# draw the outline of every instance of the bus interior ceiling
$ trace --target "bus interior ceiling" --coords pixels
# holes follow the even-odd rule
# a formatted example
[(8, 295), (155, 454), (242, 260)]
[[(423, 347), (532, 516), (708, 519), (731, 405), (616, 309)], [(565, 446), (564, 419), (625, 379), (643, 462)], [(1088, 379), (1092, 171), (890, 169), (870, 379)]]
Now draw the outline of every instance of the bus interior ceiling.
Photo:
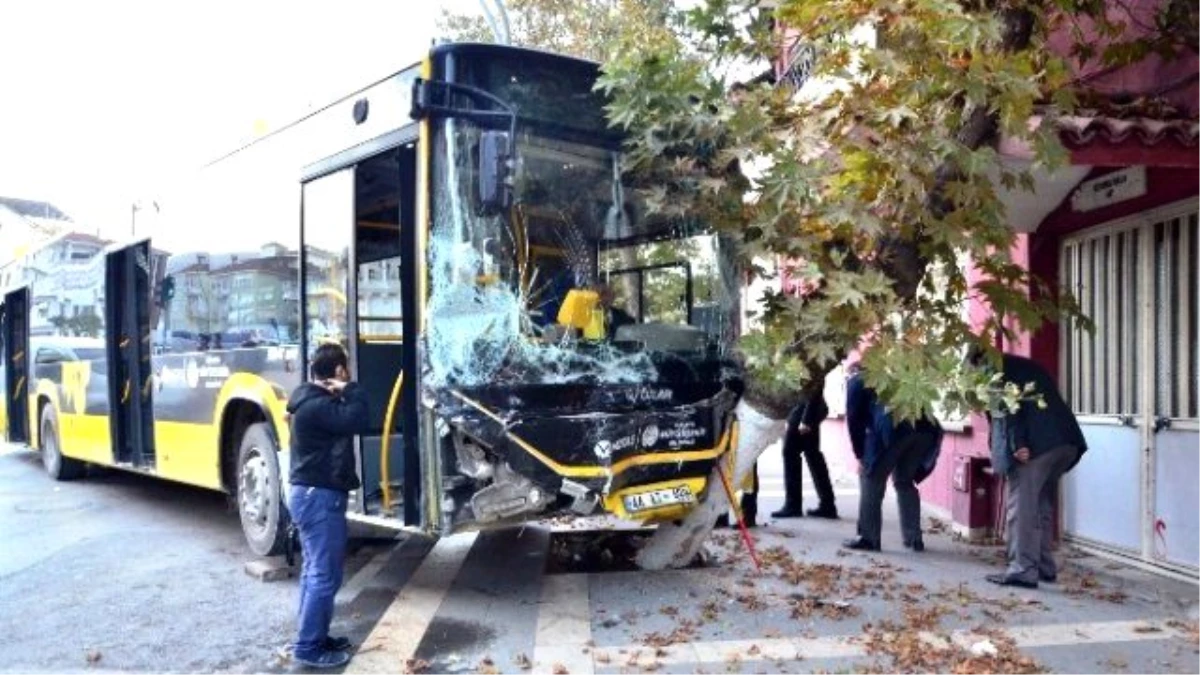
[(404, 453), (401, 426), (403, 401), (398, 400), (393, 412), (387, 464), (389, 503), (384, 504), (381, 451), (385, 424), (393, 389), (401, 372), (403, 359), (401, 281), (401, 233), (409, 231), (415, 221), (416, 151), (410, 144), (392, 149), (363, 161), (356, 168), (356, 212), (355, 245), (357, 300), (355, 328), (356, 378), (367, 394), (370, 408), (370, 430), (362, 436), (360, 446), (364, 512), (373, 515), (401, 516)]

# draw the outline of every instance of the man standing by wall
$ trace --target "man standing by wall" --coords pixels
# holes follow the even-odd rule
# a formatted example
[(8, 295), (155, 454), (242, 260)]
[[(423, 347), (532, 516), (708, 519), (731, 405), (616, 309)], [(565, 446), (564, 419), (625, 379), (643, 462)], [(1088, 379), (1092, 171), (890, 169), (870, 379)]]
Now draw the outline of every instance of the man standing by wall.
[(927, 418), (912, 422), (896, 423), (873, 391), (864, 384), (859, 368), (855, 364), (850, 366), (850, 376), (847, 385), (846, 421), (853, 451), (860, 464), (860, 505), (857, 537), (844, 543), (844, 547), (855, 550), (879, 551), (881, 546), (882, 504), (886, 490), (887, 481), (890, 475), (896, 492), (904, 545), (916, 552), (925, 550), (920, 525), (921, 520), (920, 499), (916, 486), (933, 471), (940, 453), (942, 430), (936, 422)]
[[(1053, 583), (1057, 577), (1057, 567), (1051, 551), (1054, 511), (1061, 477), (1077, 463), (1087, 448), (1080, 426), (1049, 373), (1031, 359), (1003, 353), (1002, 359), (1003, 379), (1023, 388), (1032, 383), (1034, 396), (1041, 396), (1041, 401), (1023, 399), (1015, 413), (991, 415), (991, 453), (994, 471), (1006, 478), (1007, 569), (1004, 573), (988, 575), (987, 580), (1000, 585), (1037, 589), (1039, 581)], [(970, 357), (975, 366), (984, 366), (984, 353), (977, 351)]]
[(784, 467), (785, 501), (783, 508), (771, 514), (772, 518), (793, 518), (803, 516), (802, 471), (802, 461), (807, 461), (819, 500), (817, 508), (808, 510), (808, 516), (837, 519), (838, 515), (833, 488), (826, 460), (820, 449), (820, 425), (828, 417), (828, 408), (823, 395), (823, 381), (809, 384), (804, 393), (804, 398), (792, 410), (788, 417), (782, 450)]
[(336, 594), (342, 583), (347, 533), (346, 512), (349, 492), (360, 487), (353, 447), (353, 435), (364, 432), (369, 422), (365, 395), (357, 384), (350, 382), (348, 356), (341, 344), (322, 344), (316, 349), (311, 366), (312, 382), (301, 385), (292, 395), (288, 406), (291, 422), (290, 514), (299, 531), (303, 555), (297, 637), (293, 647), (293, 659), (300, 664), (314, 668), (338, 668), (349, 662), (349, 640), (329, 636)]

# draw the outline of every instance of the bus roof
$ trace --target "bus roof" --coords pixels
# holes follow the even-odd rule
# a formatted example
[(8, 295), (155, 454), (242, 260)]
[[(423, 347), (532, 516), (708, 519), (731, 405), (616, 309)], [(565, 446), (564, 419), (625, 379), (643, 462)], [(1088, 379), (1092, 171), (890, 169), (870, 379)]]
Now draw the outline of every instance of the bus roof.
[(279, 128), (262, 135), (204, 164), (202, 168), (208, 168), (282, 133), (319, 114), (367, 91), (374, 87), (420, 67), (419, 62), (377, 79), (304, 114), (300, 117)]

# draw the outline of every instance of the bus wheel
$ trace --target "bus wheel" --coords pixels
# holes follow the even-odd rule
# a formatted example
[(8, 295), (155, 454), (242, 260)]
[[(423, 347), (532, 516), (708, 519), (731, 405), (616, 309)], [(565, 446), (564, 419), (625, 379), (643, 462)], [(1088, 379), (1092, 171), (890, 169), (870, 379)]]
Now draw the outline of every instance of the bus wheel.
[(273, 556), (284, 553), (287, 538), (288, 514), (283, 502), (282, 484), (276, 443), (266, 423), (256, 423), (248, 426), (242, 436), (238, 457), (237, 501), (244, 535), (252, 551), (261, 556)]
[(82, 461), (63, 456), (61, 452), (55, 411), (51, 405), (45, 405), (41, 415), (39, 440), (43, 464), (48, 474), (53, 478), (60, 481), (71, 480), (81, 477), (85, 473), (86, 464)]

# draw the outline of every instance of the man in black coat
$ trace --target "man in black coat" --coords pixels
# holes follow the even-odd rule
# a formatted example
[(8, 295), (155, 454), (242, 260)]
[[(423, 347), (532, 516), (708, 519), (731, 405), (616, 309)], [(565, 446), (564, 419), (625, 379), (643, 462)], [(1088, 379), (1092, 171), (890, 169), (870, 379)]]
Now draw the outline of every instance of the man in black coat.
[(784, 468), (785, 502), (782, 509), (771, 514), (772, 518), (791, 518), (804, 516), (802, 486), (802, 456), (807, 462), (819, 500), (817, 508), (808, 510), (808, 516), (837, 519), (838, 515), (833, 488), (826, 460), (820, 449), (820, 425), (828, 417), (828, 408), (823, 395), (823, 382), (810, 384), (804, 393), (804, 397), (792, 410), (787, 420), (782, 451)]
[(346, 512), (349, 492), (360, 487), (353, 446), (353, 435), (366, 431), (369, 421), (366, 396), (357, 384), (350, 381), (347, 352), (338, 344), (323, 344), (316, 350), (311, 363), (313, 382), (302, 384), (290, 397), (287, 409), (291, 420), (290, 514), (299, 531), (303, 563), (300, 581), (300, 601), (297, 638), (292, 647), (294, 661), (311, 668), (339, 668), (349, 661), (349, 640), (329, 636), (336, 594), (342, 583), (347, 534)]
[(903, 422), (896, 424), (873, 390), (866, 386), (857, 365), (852, 365), (847, 383), (846, 421), (853, 451), (860, 464), (860, 505), (857, 537), (843, 543), (848, 549), (880, 551), (882, 520), (882, 505), (889, 475), (896, 491), (904, 546), (917, 552), (925, 550), (920, 525), (921, 518), (920, 499), (916, 486), (933, 471), (939, 455), (943, 435), (941, 427), (935, 420), (923, 418), (915, 422)]
[[(1037, 588), (1039, 581), (1053, 583), (1057, 576), (1057, 567), (1051, 551), (1054, 511), (1060, 478), (1077, 463), (1087, 448), (1085, 438), (1073, 412), (1062, 397), (1051, 375), (1040, 365), (1029, 359), (1009, 354), (1003, 354), (1003, 380), (1023, 388), (1032, 382), (1034, 396), (1041, 396), (1042, 402), (1022, 399), (1016, 412), (995, 412), (990, 415), (990, 438), (992, 461), (995, 472), (1006, 477), (1007, 570), (1001, 574), (988, 575), (987, 580), (1000, 585)], [(983, 366), (982, 351), (972, 354), (973, 364)]]

